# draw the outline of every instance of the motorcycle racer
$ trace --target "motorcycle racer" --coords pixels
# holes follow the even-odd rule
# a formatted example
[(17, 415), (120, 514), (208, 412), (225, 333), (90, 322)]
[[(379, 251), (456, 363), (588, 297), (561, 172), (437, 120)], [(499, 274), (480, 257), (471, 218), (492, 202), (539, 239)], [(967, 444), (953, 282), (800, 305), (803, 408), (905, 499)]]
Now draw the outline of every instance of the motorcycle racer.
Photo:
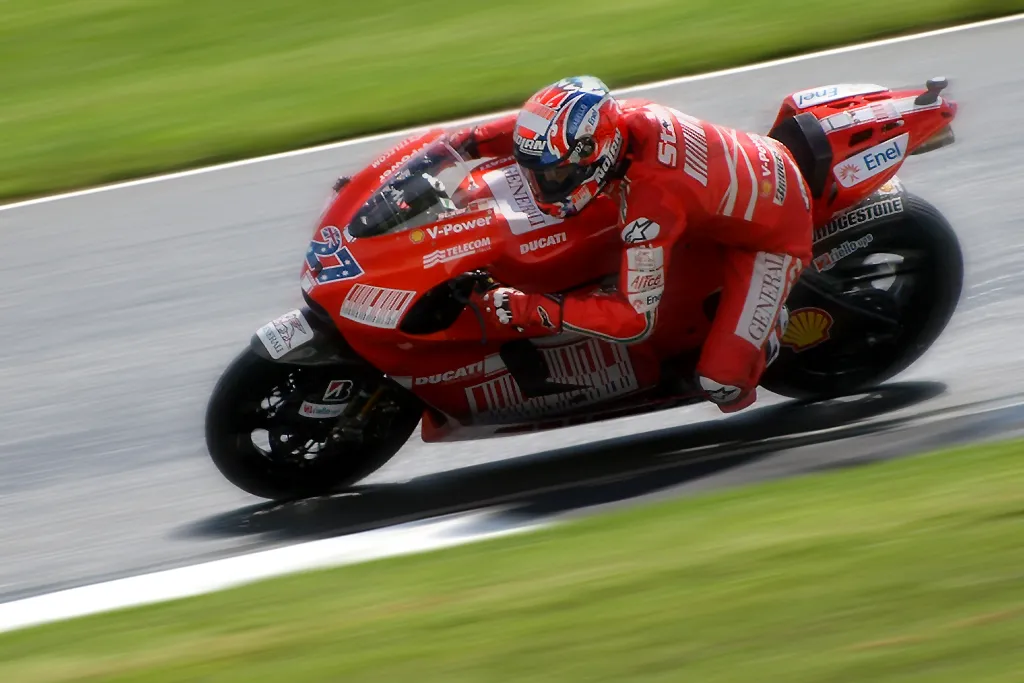
[(673, 247), (686, 235), (698, 235), (719, 244), (724, 251), (725, 279), (720, 301), (696, 366), (698, 387), (724, 412), (733, 412), (753, 404), (761, 375), (778, 354), (788, 318), (784, 304), (797, 277), (811, 259), (812, 225), (808, 186), (786, 148), (770, 138), (710, 123), (648, 100), (616, 100), (602, 81), (589, 75), (562, 79), (532, 95), (518, 112), (486, 124), (456, 131), (449, 136), (452, 145), (468, 158), (514, 156), (541, 211), (563, 218), (580, 214), (594, 197), (603, 192), (619, 193), (622, 248), (618, 285), (613, 291), (596, 285), (561, 296), (529, 294), (501, 285), (487, 294), (497, 319), (531, 336), (576, 332), (626, 344), (644, 340), (654, 331), (667, 277), (677, 276), (671, 269)]

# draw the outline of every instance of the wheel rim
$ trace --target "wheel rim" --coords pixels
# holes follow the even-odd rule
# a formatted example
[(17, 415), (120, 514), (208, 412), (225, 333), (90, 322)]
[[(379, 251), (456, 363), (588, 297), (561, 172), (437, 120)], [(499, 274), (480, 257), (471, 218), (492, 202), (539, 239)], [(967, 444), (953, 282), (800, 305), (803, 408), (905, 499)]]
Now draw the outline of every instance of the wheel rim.
[[(233, 403), (233, 411), (224, 418), (240, 449), (252, 451), (275, 466), (293, 468), (326, 467), (344, 460), (349, 451), (375, 445), (387, 437), (387, 428), (381, 423), (388, 415), (389, 400), (379, 402), (359, 432), (352, 431), (350, 418), (344, 412), (340, 417), (317, 418), (300, 415), (300, 407), (304, 401), (316, 400), (323, 396), (327, 382), (322, 371), (315, 372), (299, 367), (281, 366), (278, 372), (270, 376), (263, 374), (258, 386), (253, 386), (246, 399)], [(365, 380), (354, 381), (350, 400), (336, 404), (347, 412), (360, 405), (357, 401), (374, 389), (374, 385)]]
[(850, 255), (820, 274), (841, 298), (857, 298), (874, 303), (899, 323), (896, 333), (867, 329), (864, 334), (848, 334), (830, 344), (823, 344), (801, 353), (801, 370), (813, 375), (826, 376), (839, 385), (845, 380), (875, 374), (893, 364), (908, 348), (932, 314), (936, 278), (941, 277), (934, 254), (918, 245), (879, 244), (877, 248)]

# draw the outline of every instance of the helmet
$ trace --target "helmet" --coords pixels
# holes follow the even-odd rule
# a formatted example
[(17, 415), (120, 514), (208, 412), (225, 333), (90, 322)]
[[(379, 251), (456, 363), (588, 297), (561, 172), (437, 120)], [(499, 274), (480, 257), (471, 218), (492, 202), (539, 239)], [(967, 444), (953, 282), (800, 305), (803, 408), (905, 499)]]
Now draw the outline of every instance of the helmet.
[(513, 155), (528, 181), (540, 209), (551, 215), (562, 217), (576, 213), (600, 192), (624, 154), (625, 124), (621, 108), (603, 81), (591, 76), (580, 76), (563, 79), (537, 92), (526, 102), (517, 116), (513, 136)]

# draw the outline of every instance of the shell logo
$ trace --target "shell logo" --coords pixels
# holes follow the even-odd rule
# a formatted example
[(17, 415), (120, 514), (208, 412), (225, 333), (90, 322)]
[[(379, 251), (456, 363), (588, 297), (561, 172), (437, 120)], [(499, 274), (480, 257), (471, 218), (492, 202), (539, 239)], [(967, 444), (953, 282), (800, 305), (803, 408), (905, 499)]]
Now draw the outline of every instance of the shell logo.
[(762, 197), (767, 197), (772, 194), (773, 186), (771, 181), (765, 180), (760, 183), (760, 193)]
[(418, 244), (424, 241), (425, 235), (424, 231), (420, 229), (415, 229), (410, 232), (409, 236), (412, 243)]
[(827, 311), (814, 307), (795, 310), (791, 315), (787, 328), (782, 340), (783, 344), (791, 347), (797, 352), (802, 352), (829, 339), (829, 332), (834, 322), (833, 318)]

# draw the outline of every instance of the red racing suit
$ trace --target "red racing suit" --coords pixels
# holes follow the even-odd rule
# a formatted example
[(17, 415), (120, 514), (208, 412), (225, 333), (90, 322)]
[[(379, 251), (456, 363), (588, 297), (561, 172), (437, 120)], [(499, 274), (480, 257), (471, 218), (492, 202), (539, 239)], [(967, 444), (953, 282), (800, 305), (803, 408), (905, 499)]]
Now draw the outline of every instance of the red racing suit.
[[(812, 230), (809, 189), (787, 149), (772, 139), (702, 121), (670, 108), (646, 101), (628, 100), (622, 103), (628, 132), (626, 144), (627, 167), (623, 178), (622, 253), (617, 292), (595, 287), (563, 296), (560, 310), (553, 310), (549, 298), (542, 305), (555, 323), (554, 333), (569, 330), (627, 344), (645, 339), (656, 326), (660, 298), (667, 278), (672, 276), (671, 254), (674, 245), (686, 232), (716, 242), (724, 248), (724, 286), (710, 332), (702, 348), (696, 370), (704, 391), (728, 412), (751, 404), (766, 363), (765, 345), (776, 328), (779, 313), (797, 276), (811, 260)], [(469, 154), (479, 157), (511, 155), (515, 114), (453, 137)], [(521, 306), (525, 316), (538, 308), (532, 299)]]

